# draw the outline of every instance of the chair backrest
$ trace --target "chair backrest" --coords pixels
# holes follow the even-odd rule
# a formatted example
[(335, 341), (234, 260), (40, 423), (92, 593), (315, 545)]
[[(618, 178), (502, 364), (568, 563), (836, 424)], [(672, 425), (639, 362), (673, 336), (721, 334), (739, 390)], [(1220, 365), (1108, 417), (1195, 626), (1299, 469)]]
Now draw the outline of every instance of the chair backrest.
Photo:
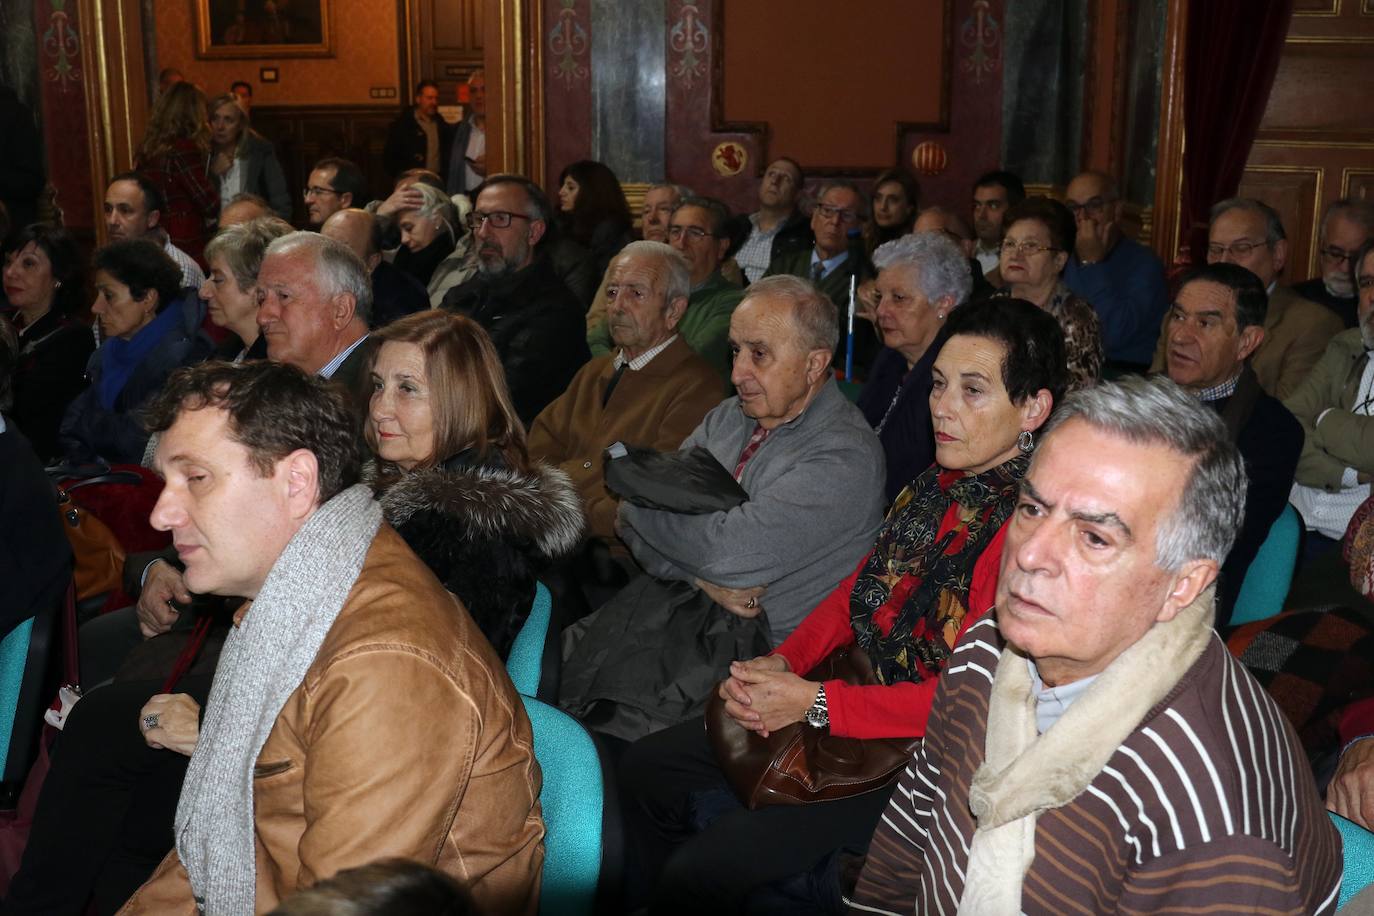
[(1336, 814), (1327, 812), (1342, 838), (1344, 864), (1342, 885), (1338, 902), (1338, 909), (1345, 906), (1352, 898), (1374, 882), (1374, 833)]
[(19, 703), (21, 689), (28, 660), (30, 639), (35, 619), (29, 618), (16, 626), (0, 642), (0, 762), (7, 756)]
[(552, 611), (552, 598), (548, 589), (542, 582), (538, 582), (530, 613), (514, 641), (506, 663), (507, 670), (518, 692), (524, 696), (533, 697), (538, 694), (543, 664), (543, 659)]
[(529, 696), (521, 697), (533, 728), (534, 750), (542, 772), (541, 807), (546, 829), (540, 912), (541, 916), (581, 916), (595, 912), (601, 868), (605, 787), (600, 758), (592, 737), (578, 721), (561, 711)]
[(1268, 618), (1281, 612), (1292, 581), (1298, 552), (1301, 526), (1297, 512), (1292, 505), (1286, 505), (1249, 566), (1230, 619), (1230, 624), (1234, 625)]

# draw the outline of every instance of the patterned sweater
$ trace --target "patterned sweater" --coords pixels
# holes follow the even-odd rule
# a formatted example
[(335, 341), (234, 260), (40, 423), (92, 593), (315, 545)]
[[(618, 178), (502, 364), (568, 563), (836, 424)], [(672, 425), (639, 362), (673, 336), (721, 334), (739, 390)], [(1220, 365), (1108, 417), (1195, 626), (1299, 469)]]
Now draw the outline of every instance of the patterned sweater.
[[(1214, 636), (1199, 659), (1118, 748), (1086, 789), (1065, 806), (1039, 812), (1035, 832), (1035, 853), (1022, 885), (1022, 907), (1025, 913), (1334, 913), (1341, 876), (1341, 841), (1326, 816), (1293, 732), (1280, 710)], [(963, 892), (969, 849), (977, 825), (969, 807), (969, 785), (983, 760), (989, 701), (1004, 642), (992, 614), (965, 632), (940, 683), (924, 743), (902, 776), (876, 833), (851, 906), (859, 913), (956, 913)]]

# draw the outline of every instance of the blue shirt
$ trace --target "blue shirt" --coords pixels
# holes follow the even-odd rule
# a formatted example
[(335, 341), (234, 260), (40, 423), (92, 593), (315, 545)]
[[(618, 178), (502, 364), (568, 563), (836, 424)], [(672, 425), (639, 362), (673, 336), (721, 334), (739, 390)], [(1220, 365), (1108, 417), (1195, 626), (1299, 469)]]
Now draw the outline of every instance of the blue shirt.
[(1140, 243), (1122, 236), (1103, 261), (1088, 265), (1081, 264), (1076, 255), (1071, 257), (1064, 273), (1064, 282), (1073, 292), (1090, 303), (1099, 316), (1105, 354), (1108, 361), (1131, 363), (1146, 366), (1150, 364), (1168, 305), (1168, 298), (1163, 265), (1153, 251)]
[(823, 265), (821, 277), (822, 279), (842, 264), (843, 264), (848, 257), (848, 251), (846, 250), (828, 259), (822, 260), (814, 248), (811, 254), (810, 267), (810, 273), (814, 274), (815, 266), (819, 263)]

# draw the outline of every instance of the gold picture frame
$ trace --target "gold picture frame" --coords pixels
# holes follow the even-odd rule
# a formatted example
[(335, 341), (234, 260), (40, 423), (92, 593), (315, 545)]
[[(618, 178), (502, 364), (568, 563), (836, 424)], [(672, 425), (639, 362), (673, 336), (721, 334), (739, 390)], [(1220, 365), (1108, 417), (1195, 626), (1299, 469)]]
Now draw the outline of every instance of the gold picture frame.
[(330, 0), (193, 0), (195, 13), (196, 57), (200, 59), (269, 59), (334, 56)]

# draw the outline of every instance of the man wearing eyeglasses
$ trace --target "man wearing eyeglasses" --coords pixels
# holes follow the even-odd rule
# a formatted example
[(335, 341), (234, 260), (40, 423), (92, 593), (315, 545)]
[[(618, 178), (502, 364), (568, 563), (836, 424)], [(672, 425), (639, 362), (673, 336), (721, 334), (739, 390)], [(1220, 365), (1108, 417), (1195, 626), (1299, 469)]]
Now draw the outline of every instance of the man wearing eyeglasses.
[(359, 167), (349, 160), (338, 158), (326, 158), (317, 162), (312, 169), (303, 192), (310, 227), (317, 229), (336, 211), (353, 207), (361, 207), (367, 203), (366, 182)]
[(1319, 253), (1320, 275), (1293, 286), (1296, 293), (1330, 309), (1338, 315), (1347, 329), (1357, 325), (1357, 294), (1352, 284), (1353, 259), (1362, 245), (1374, 238), (1374, 202), (1345, 198), (1331, 203), (1325, 210), (1321, 224)]
[[(1286, 264), (1289, 249), (1283, 224), (1277, 212), (1263, 202), (1249, 198), (1233, 198), (1216, 203), (1211, 212), (1206, 260), (1208, 264), (1231, 263), (1246, 268), (1258, 278), (1268, 293), (1268, 305), (1263, 324), (1264, 336), (1249, 361), (1260, 387), (1274, 398), (1285, 399), (1293, 393), (1325, 350), (1329, 340), (1342, 329), (1341, 320), (1331, 311), (1299, 295), (1293, 288), (1278, 285), (1277, 279)], [(1167, 316), (1150, 371), (1164, 372), (1171, 316)]]
[(1358, 326), (1333, 336), (1321, 359), (1285, 405), (1302, 423), (1306, 437), (1290, 500), (1300, 513), (1308, 530), (1304, 552), (1308, 562), (1320, 559), (1323, 554), (1336, 554), (1351, 517), (1371, 492), (1370, 483), (1374, 473), (1374, 361), (1369, 357), (1374, 348), (1374, 245), (1366, 241), (1357, 254), (1358, 261), (1353, 272), (1358, 302), (1357, 308)]
[[(847, 342), (847, 312), (852, 277), (860, 283), (876, 275), (863, 250), (861, 227), (867, 216), (867, 199), (851, 182), (838, 180), (825, 183), (820, 189), (811, 219), (814, 242), (812, 249), (782, 254), (774, 258), (766, 275), (789, 275), (811, 280), (836, 307), (841, 317), (841, 333), (835, 356), (835, 366), (845, 366)], [(854, 373), (862, 379), (878, 348), (876, 333), (869, 322), (858, 320), (854, 325)]]
[(1091, 303), (1099, 315), (1108, 371), (1118, 373), (1148, 371), (1168, 302), (1163, 265), (1151, 249), (1123, 235), (1119, 226), (1121, 203), (1115, 180), (1101, 172), (1089, 171), (1077, 175), (1066, 188), (1065, 203), (1078, 221), (1074, 253), (1065, 269), (1064, 280), (1071, 291)]
[[(668, 244), (683, 255), (689, 268), (690, 298), (677, 330), (689, 347), (699, 355), (727, 382), (731, 371), (728, 340), (730, 317), (744, 294), (743, 289), (721, 276), (721, 267), (730, 244), (728, 235), (729, 209), (717, 199), (689, 195), (672, 211), (665, 234)], [(604, 321), (588, 338), (594, 356), (612, 352), (612, 329)]]
[(577, 371), (589, 359), (583, 305), (556, 274), (544, 250), (552, 227), (550, 206), (544, 192), (530, 180), (513, 174), (488, 177), (473, 191), (474, 208), (466, 217), (478, 260), (478, 274), (446, 292), (441, 308), (471, 317), (487, 330), (503, 363), (514, 406), (522, 421), (529, 425), (544, 407), (565, 391)]

